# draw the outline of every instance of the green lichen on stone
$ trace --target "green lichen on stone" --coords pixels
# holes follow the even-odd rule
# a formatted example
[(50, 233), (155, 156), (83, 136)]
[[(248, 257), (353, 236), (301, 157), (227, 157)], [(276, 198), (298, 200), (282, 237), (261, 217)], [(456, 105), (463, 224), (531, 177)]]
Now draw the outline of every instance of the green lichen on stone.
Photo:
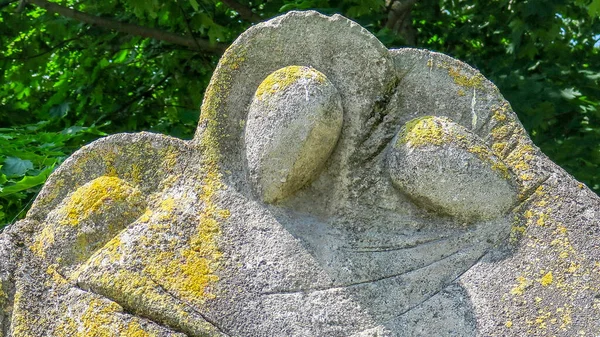
[(288, 66), (271, 73), (259, 86), (255, 95), (261, 101), (266, 95), (270, 95), (284, 91), (293, 84), (303, 79), (315, 81), (318, 83), (322, 84), (326, 82), (326, 77), (320, 72), (311, 67), (299, 66)]

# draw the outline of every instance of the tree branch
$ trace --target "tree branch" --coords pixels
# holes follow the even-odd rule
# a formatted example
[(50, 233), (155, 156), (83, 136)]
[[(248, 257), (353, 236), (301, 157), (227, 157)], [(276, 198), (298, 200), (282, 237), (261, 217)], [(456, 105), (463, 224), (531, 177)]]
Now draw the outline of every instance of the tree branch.
[(256, 14), (249, 8), (241, 4), (235, 0), (222, 0), (222, 2), (235, 11), (239, 14), (241, 18), (247, 21), (253, 22), (257, 22), (262, 21), (261, 17)]
[(405, 40), (408, 45), (416, 45), (416, 31), (412, 24), (411, 12), (413, 5), (419, 0), (388, 0), (387, 8), (389, 11), (387, 21), (385, 27), (391, 30), (395, 33), (399, 35)]
[(76, 40), (80, 38), (80, 36), (75, 36), (77, 37), (67, 39), (62, 41), (55, 46), (51, 47), (44, 51), (34, 55), (28, 56), (10, 57), (6, 57), (0, 58), (0, 59), (19, 60), (28, 60), (43, 56), (44, 55), (54, 51), (61, 48), (70, 42)]
[(105, 18), (92, 15), (65, 7), (45, 0), (27, 0), (27, 2), (34, 4), (52, 13), (56, 13), (65, 17), (89, 24), (124, 33), (167, 42), (173, 44), (185, 46), (191, 49), (198, 50), (209, 52), (209, 53), (220, 54), (225, 50), (224, 44), (210, 44), (208, 40), (196, 39), (161, 30), (118, 21), (113, 19)]

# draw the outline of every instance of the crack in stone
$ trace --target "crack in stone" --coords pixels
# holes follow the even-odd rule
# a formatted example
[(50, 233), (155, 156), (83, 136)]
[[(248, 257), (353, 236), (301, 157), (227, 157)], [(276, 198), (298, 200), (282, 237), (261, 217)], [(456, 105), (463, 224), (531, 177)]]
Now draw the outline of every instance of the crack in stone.
[(178, 297), (163, 286), (156, 280), (150, 277), (148, 278), (158, 287), (176, 301), (180, 302), (188, 306), (190, 310), (198, 315), (204, 319), (208, 323), (214, 327), (218, 332), (224, 336), (229, 337), (230, 335), (224, 331), (224, 329), (211, 319), (210, 319), (199, 311), (195, 309), (192, 305), (183, 300), (178, 298)]
[[(470, 245), (453, 253), (439, 260), (434, 261), (420, 267), (400, 273), (384, 276), (374, 279), (352, 283), (345, 284), (328, 287), (320, 287), (301, 289), (297, 289), (286, 291), (264, 292), (260, 293), (260, 295), (270, 296), (273, 295), (292, 295), (300, 293), (308, 293), (338, 290), (342, 290), (367, 284), (374, 283), (414, 273), (431, 266), (442, 262), (459, 254), (466, 252), (477, 245)], [(471, 268), (475, 264), (471, 264), (465, 271)], [(477, 261), (479, 261), (480, 257)]]

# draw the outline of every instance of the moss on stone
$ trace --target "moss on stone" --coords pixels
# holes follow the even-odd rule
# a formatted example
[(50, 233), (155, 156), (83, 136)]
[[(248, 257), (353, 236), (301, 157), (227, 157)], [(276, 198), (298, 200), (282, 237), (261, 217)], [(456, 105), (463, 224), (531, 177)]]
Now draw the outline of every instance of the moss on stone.
[(267, 95), (271, 95), (277, 92), (285, 91), (289, 87), (295, 83), (303, 79), (315, 81), (318, 83), (322, 84), (326, 82), (326, 77), (320, 72), (311, 67), (299, 66), (288, 66), (272, 73), (266, 77), (257, 89), (255, 96), (261, 101)]

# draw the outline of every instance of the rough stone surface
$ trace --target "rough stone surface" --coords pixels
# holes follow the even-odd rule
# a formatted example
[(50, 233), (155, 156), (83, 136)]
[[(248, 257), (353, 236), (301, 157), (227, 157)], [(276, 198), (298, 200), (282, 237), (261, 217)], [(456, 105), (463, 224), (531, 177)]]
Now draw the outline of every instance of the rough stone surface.
[[(362, 27), (340, 16), (326, 17), (314, 12), (293, 12), (250, 28), (225, 52), (207, 90), (195, 140), (185, 141), (148, 133), (114, 135), (95, 142), (76, 152), (50, 177), (25, 219), (5, 228), (0, 237), (0, 336), (554, 336), (597, 335), (600, 330), (600, 233), (598, 221), (600, 199), (540, 153), (494, 85), (469, 66), (442, 54), (412, 49), (388, 50)], [(327, 79), (328, 94), (305, 95), (298, 84), (260, 87), (277, 70), (291, 66), (310, 67)], [(325, 145), (310, 154), (311, 123), (298, 134), (288, 128), (298, 119), (320, 124), (328, 115), (319, 108), (336, 101), (336, 91), (341, 105), (341, 128), (332, 123), (321, 130), (333, 130)], [(310, 169), (300, 170), (298, 184), (280, 185), (266, 166), (290, 143), (287, 168), (300, 158), (316, 158)], [(248, 121), (262, 112), (270, 114), (278, 122)], [(264, 186), (274, 186), (276, 198), (265, 198)], [(441, 140), (430, 134), (441, 130)], [(278, 97), (277, 88), (289, 89)], [(313, 82), (315, 92), (324, 88)]]

